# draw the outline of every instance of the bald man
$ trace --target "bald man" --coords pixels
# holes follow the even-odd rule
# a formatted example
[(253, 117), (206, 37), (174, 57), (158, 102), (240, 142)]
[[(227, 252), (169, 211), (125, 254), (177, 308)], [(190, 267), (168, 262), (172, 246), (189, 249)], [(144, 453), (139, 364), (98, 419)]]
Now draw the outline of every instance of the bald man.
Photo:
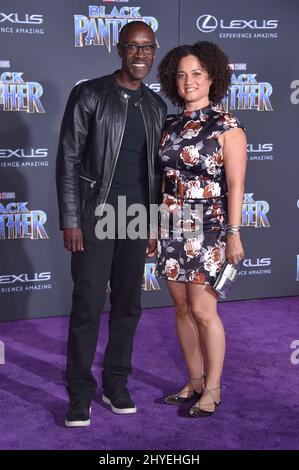
[[(152, 256), (156, 248), (155, 240), (149, 239), (148, 230), (145, 237), (132, 238), (123, 235), (131, 218), (123, 219), (124, 212), (119, 213), (119, 198), (126, 196), (126, 206), (138, 203), (145, 207), (148, 213), (150, 205), (160, 203), (161, 175), (157, 156), (161, 130), (166, 116), (166, 106), (162, 99), (141, 82), (150, 72), (155, 57), (156, 41), (153, 31), (145, 22), (137, 21), (126, 24), (121, 30), (117, 47), (118, 54), (121, 59), (121, 69), (109, 75), (81, 83), (72, 90), (65, 111), (61, 128), (57, 160), (57, 184), (60, 220), (60, 227), (63, 231), (65, 248), (72, 253), (71, 269), (74, 286), (72, 307), (69, 326), (67, 361), (67, 385), (70, 401), (65, 421), (66, 427), (89, 426), (91, 403), (94, 397), (97, 384), (91, 370), (97, 344), (100, 315), (104, 305), (108, 280), (112, 291), (110, 295), (109, 338), (104, 357), (102, 377), (103, 394), (102, 399), (116, 414), (136, 413), (136, 407), (127, 389), (127, 380), (131, 370), (131, 360), (134, 336), (141, 312), (141, 289), (146, 256)], [(107, 204), (114, 209), (116, 230), (114, 236), (100, 237), (96, 225), (103, 220)], [(122, 222), (117, 218), (122, 215)]]

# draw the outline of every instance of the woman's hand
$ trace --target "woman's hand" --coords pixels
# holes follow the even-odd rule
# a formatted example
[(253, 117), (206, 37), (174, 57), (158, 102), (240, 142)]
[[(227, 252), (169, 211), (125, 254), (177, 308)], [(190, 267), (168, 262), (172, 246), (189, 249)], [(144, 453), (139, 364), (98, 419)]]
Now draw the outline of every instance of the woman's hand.
[(240, 260), (244, 258), (244, 252), (242, 244), (239, 233), (236, 234), (227, 236), (227, 241), (225, 254), (227, 259), (230, 264), (237, 264)]

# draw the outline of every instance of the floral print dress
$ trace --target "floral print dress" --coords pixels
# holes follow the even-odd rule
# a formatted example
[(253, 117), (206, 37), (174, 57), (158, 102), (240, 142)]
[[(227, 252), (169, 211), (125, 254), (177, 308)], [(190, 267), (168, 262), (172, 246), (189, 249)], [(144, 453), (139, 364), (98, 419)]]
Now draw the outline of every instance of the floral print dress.
[[(225, 230), (227, 219), (227, 189), (223, 156), (223, 150), (218, 141), (219, 136), (227, 130), (241, 126), (238, 119), (211, 104), (207, 107), (194, 111), (185, 111), (179, 115), (171, 115), (167, 118), (163, 132), (159, 151), (163, 172), (163, 206), (160, 218), (156, 275), (169, 280), (212, 285), (225, 260), (226, 237)], [(184, 236), (185, 231), (200, 228), (197, 236)], [(188, 205), (189, 215), (187, 219), (182, 210)]]

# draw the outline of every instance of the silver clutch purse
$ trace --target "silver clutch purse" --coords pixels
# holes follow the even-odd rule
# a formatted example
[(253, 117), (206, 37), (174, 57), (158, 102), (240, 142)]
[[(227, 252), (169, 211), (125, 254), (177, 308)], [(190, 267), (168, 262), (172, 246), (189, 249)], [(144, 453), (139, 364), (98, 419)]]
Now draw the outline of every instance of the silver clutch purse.
[(219, 297), (225, 299), (229, 294), (232, 288), (236, 281), (238, 271), (239, 271), (242, 265), (243, 260), (239, 261), (236, 265), (228, 263), (227, 259), (218, 274), (213, 287), (217, 293)]

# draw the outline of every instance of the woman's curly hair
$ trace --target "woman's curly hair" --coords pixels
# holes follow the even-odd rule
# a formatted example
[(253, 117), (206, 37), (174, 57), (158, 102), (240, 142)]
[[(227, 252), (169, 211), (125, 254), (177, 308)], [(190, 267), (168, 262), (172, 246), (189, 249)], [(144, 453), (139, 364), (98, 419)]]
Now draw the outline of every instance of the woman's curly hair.
[(209, 92), (209, 100), (215, 104), (220, 104), (222, 99), (225, 95), (231, 83), (231, 72), (229, 66), (227, 55), (215, 44), (207, 41), (199, 41), (192, 45), (181, 45), (170, 50), (164, 57), (160, 63), (158, 69), (158, 77), (161, 84), (161, 88), (164, 94), (176, 105), (183, 106), (184, 102), (178, 93), (176, 82), (177, 69), (180, 61), (183, 57), (190, 55), (196, 56), (212, 80)]

